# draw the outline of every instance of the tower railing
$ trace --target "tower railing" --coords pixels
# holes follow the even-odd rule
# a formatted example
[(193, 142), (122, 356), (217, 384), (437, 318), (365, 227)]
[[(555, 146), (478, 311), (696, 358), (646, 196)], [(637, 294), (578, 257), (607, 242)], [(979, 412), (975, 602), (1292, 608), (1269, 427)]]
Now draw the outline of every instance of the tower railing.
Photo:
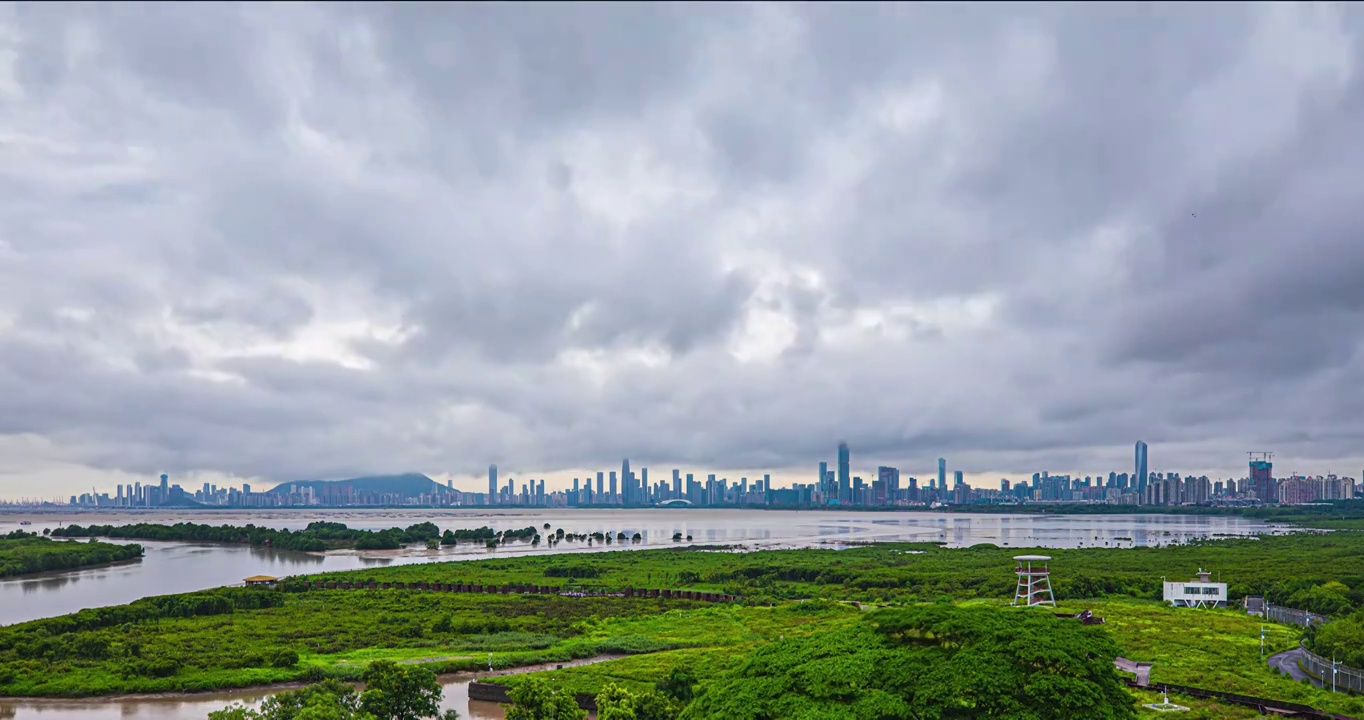
[(1046, 605), (1056, 605), (1049, 577), (1049, 556), (1037, 556), (1025, 555), (1014, 557), (1017, 562), (1016, 573), (1018, 580), (1015, 597), (1012, 604), (1025, 606)]

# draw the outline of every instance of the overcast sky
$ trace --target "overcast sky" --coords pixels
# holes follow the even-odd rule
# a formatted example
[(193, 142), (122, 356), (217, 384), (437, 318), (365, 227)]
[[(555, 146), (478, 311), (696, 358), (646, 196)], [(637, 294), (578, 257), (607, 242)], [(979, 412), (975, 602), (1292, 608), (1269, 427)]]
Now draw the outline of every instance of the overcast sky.
[(1247, 450), (1274, 450), (1277, 470), (1361, 475), (1364, 442), (1364, 8), (1326, 5), (637, 5), (67, 4), (0, 4), (0, 496), (51, 496), (152, 477), (278, 480), (417, 470), (479, 490), (488, 464), (558, 480), (578, 469), (617, 467), (625, 454), (662, 477), (672, 465), (814, 481), (813, 467), (846, 438), (860, 472), (888, 462), (926, 478), (940, 455), (975, 479), (1131, 470), (1133, 442), (1149, 441), (1152, 469), (1243, 476)]

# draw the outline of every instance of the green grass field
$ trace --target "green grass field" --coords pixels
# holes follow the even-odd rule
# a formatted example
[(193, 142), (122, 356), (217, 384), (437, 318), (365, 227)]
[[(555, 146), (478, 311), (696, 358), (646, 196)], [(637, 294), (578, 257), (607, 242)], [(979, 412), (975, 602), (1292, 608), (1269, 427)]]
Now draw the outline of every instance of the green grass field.
[[(808, 633), (812, 621), (794, 607), (751, 607), (662, 600), (335, 590), (285, 594), (283, 606), (190, 617), (169, 617), (63, 633), (57, 621), (37, 621), (0, 630), (0, 694), (11, 696), (65, 696), (220, 689), (322, 677), (355, 678), (370, 661), (383, 659), (424, 664), (439, 672), (495, 667), (504, 668), (614, 654), (640, 654), (683, 648), (723, 648), (754, 645), (784, 634)], [(297, 663), (279, 668), (271, 657), (282, 649), (297, 654)], [(842, 612), (853, 618), (858, 611), (848, 608)]]

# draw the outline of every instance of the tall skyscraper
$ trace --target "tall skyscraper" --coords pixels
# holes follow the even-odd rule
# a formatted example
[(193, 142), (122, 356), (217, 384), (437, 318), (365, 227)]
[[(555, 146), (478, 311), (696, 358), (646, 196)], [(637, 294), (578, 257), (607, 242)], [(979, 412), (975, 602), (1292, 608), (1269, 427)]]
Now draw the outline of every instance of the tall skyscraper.
[(941, 492), (946, 490), (946, 461), (943, 457), (938, 459), (937, 484), (937, 489)]
[(840, 442), (838, 445), (838, 465), (837, 472), (838, 492), (840, 499), (850, 496), (851, 489), (850, 466), (850, 453), (849, 448), (846, 442)]
[(826, 461), (819, 464), (819, 478), (817, 484), (818, 489), (826, 497), (826, 503), (830, 493), (827, 484), (828, 471), (827, 467), (828, 463)]
[(954, 488), (960, 486), (964, 484), (963, 471), (957, 469), (954, 473)]
[(1145, 493), (1148, 481), (1148, 447), (1145, 442), (1138, 440), (1135, 445), (1134, 470), (1134, 480), (1138, 493)]
[(596, 480), (596, 492), (594, 498), (596, 503), (602, 503), (606, 502), (606, 497), (604, 493), (604, 473), (598, 470)]
[(633, 499), (633, 481), (628, 458), (624, 458), (622, 462), (620, 480), (622, 491), (623, 501), (629, 504)]
[(488, 470), (488, 483), (489, 489), (488, 493), (487, 504), (491, 505), (497, 503), (498, 494), (497, 475), (497, 465), (491, 464)]
[(1250, 476), (1250, 483), (1258, 499), (1265, 504), (1278, 503), (1277, 487), (1272, 474), (1272, 464), (1267, 453), (1261, 460), (1251, 460), (1249, 464)]
[(615, 471), (610, 471), (609, 480), (610, 491), (608, 497), (608, 502), (613, 503), (618, 502), (618, 483), (617, 476)]
[(673, 494), (673, 499), (678, 499), (683, 497), (680, 470), (674, 467), (672, 474)]

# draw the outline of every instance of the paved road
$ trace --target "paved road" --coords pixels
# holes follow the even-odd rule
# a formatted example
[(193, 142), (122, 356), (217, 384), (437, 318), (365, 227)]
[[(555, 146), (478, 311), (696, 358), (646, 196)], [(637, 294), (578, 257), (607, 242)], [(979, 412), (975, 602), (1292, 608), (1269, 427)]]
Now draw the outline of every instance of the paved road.
[(1321, 687), (1320, 681), (1303, 671), (1299, 665), (1299, 661), (1302, 657), (1302, 651), (1299, 647), (1273, 655), (1268, 658), (1268, 663), (1270, 667), (1288, 675), (1295, 680), (1300, 680), (1304, 678), (1309, 678), (1315, 686)]

